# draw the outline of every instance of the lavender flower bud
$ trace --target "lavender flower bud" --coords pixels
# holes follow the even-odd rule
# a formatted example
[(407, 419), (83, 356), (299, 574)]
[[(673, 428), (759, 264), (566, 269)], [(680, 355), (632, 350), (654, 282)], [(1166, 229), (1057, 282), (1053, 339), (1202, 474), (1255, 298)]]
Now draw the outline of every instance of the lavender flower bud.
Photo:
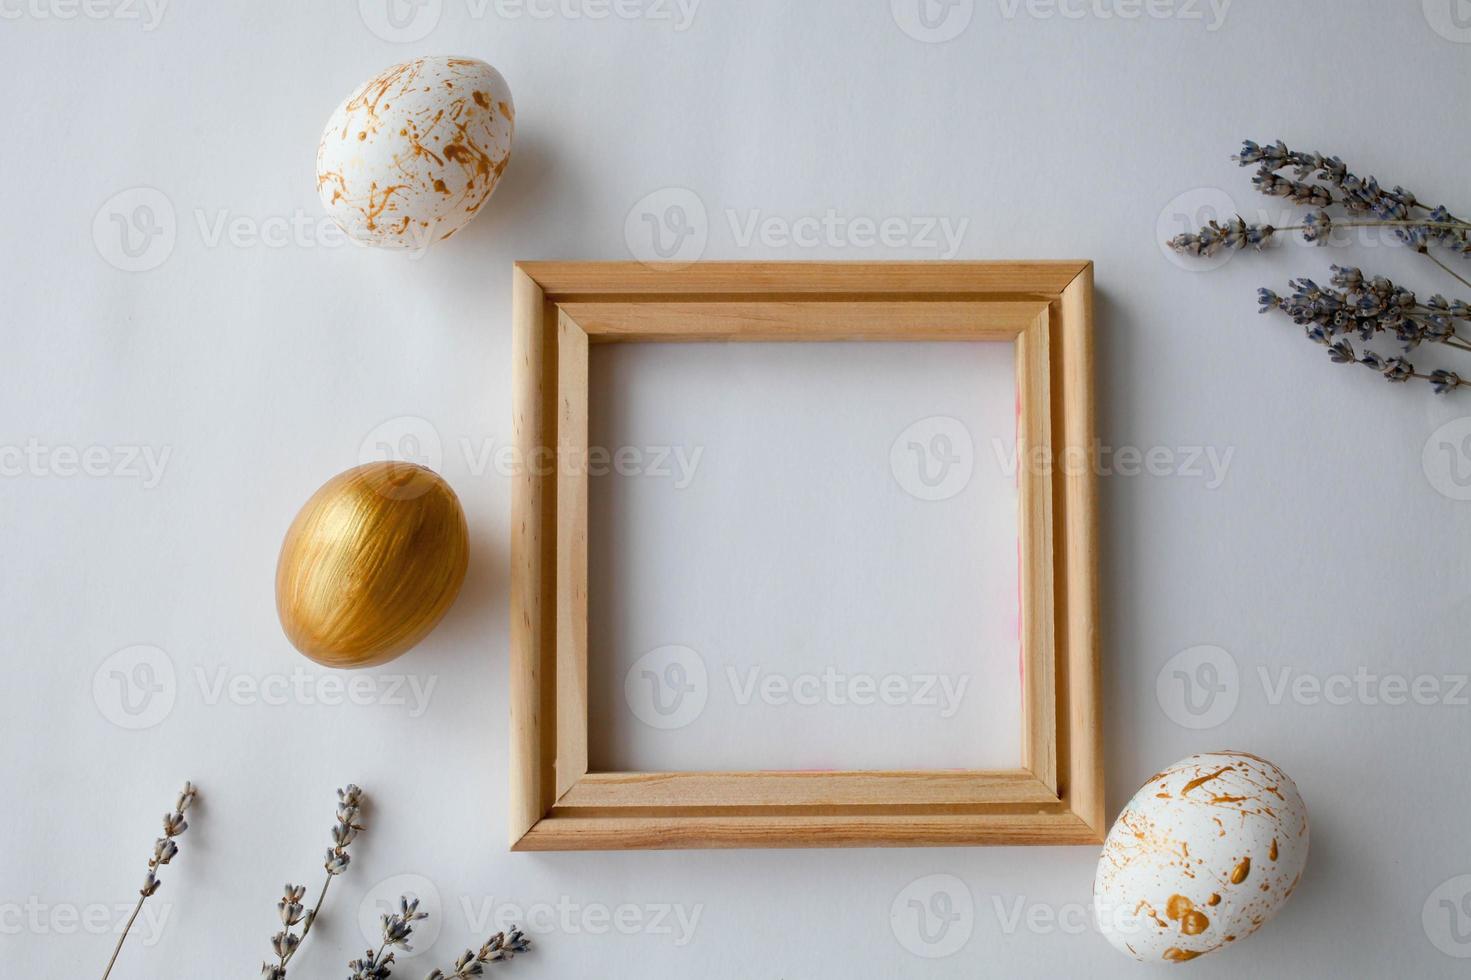
[(1460, 386), (1464, 383), (1456, 373), (1446, 370), (1435, 370), (1430, 374), (1429, 379), (1436, 394), (1444, 394)]
[(1382, 369), (1382, 373), (1386, 380), (1397, 383), (1409, 380), (1413, 373), (1413, 366), (1403, 358), (1392, 358), (1387, 361)]
[(1332, 229), (1332, 218), (1327, 212), (1319, 210), (1306, 216), (1303, 222), (1303, 234), (1305, 241), (1322, 245), (1326, 245)]

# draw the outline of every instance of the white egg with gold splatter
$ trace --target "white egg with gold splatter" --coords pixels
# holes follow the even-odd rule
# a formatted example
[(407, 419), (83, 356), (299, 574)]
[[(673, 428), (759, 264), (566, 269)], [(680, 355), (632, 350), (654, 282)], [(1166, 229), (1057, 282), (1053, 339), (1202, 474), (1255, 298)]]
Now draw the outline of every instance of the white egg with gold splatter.
[(1307, 810), (1294, 782), (1275, 764), (1245, 752), (1225, 751), (1192, 756), (1156, 774), (1133, 797), (1109, 832), (1098, 867), (1094, 895), (1095, 916), (1101, 933), (1119, 950), (1146, 962), (1171, 963), (1188, 961), (1242, 940), (1274, 916), (1297, 887), (1307, 861), (1309, 838)]
[(357, 88), (332, 114), (322, 136), (317, 155), (317, 188), (328, 213), (353, 241), (381, 247), (421, 249), (456, 232), (474, 217), (494, 190), (509, 159), (514, 127), (514, 109), (508, 84), (497, 70), (481, 60), (459, 57), (426, 57), (393, 66)]

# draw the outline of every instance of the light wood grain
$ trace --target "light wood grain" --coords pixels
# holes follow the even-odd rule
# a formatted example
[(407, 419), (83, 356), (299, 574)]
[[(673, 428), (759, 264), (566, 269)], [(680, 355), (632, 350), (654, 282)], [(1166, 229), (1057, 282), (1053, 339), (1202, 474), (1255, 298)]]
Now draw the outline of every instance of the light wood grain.
[[(555, 544), (556, 510), (555, 484), (531, 466), (523, 465), (513, 481), (510, 595), (510, 794), (509, 833), (513, 846), (549, 810), (555, 798), (554, 767), (556, 726), (555, 639)], [(512, 423), (521, 460), (533, 460), (541, 448), (554, 444), (556, 375), (548, 376), (548, 365), (555, 366), (555, 341), (547, 329), (549, 306), (539, 285), (522, 271), (516, 269), (513, 280), (513, 351), (515, 383)]]
[(1055, 332), (1061, 339), (1060, 376), (1061, 413), (1066, 449), (1082, 461), (1064, 468), (1065, 545), (1061, 565), (1066, 586), (1058, 594), (1065, 634), (1065, 654), (1060, 663), (1066, 672), (1068, 708), (1064, 721), (1068, 745), (1066, 800), (1101, 842), (1106, 833), (1101, 696), (1101, 668), (1098, 635), (1098, 550), (1096, 430), (1094, 400), (1093, 268), (1090, 262), (1060, 296), (1061, 322)]
[(842, 341), (846, 340), (931, 341), (1009, 341), (1034, 322), (1047, 303), (1035, 300), (995, 301), (935, 301), (911, 300), (773, 301), (566, 302), (560, 308), (574, 318), (595, 343), (619, 341)]
[[(587, 472), (559, 465), (549, 474), (532, 467), (518, 476), (513, 491), (511, 664), (511, 842), (515, 850), (680, 847), (768, 847), (1098, 843), (1104, 831), (1097, 637), (1096, 480), (1093, 464), (1091, 262), (1015, 263), (729, 263), (665, 269), (630, 263), (529, 263), (518, 265), (514, 284), (515, 429), (523, 461), (556, 450), (558, 460), (586, 460), (588, 342), (652, 340), (1016, 339), (1023, 611), (1024, 769), (980, 772), (903, 772), (587, 773)], [(1080, 471), (1038, 465), (1040, 460), (1087, 459)]]
[(1058, 803), (1057, 794), (1024, 769), (987, 771), (936, 771), (908, 772), (854, 771), (822, 772), (730, 772), (590, 773), (558, 800), (557, 807), (622, 808), (736, 806), (866, 806), (903, 802), (910, 805)]
[(1058, 788), (1056, 682), (1053, 472), (1050, 464), (1052, 435), (1050, 316), (1044, 307), (1027, 330), (1017, 337), (1017, 367), (1018, 415), (1017, 466), (1020, 513), (1021, 632), (1023, 676), (1023, 765), (1055, 794)]
[(1017, 814), (972, 814), (829, 816), (774, 815), (766, 816), (573, 817), (554, 814), (536, 824), (513, 848), (518, 851), (565, 850), (725, 848), (781, 848), (1096, 844), (1096, 833), (1071, 811)]
[(588, 336), (563, 310), (558, 317), (558, 389), (556, 492), (556, 674), (557, 680), (556, 795), (560, 797), (588, 772), (587, 572), (588, 526)]
[(557, 303), (594, 296), (658, 299), (691, 294), (718, 294), (733, 298), (755, 296), (777, 300), (792, 296), (816, 294), (835, 299), (847, 294), (870, 296), (888, 294), (898, 298), (920, 295), (940, 301), (968, 296), (1056, 298), (1089, 263), (1083, 260), (1053, 261), (944, 262), (932, 261), (879, 263), (830, 262), (709, 262), (680, 267), (632, 262), (522, 262), (517, 264)]

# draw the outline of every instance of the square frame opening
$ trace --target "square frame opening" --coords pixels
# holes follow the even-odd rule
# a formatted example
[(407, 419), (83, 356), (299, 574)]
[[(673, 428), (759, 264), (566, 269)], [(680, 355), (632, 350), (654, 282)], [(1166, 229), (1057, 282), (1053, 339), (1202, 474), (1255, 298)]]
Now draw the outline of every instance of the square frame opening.
[[(684, 267), (620, 263), (518, 263), (513, 274), (515, 433), (523, 464), (514, 485), (511, 587), (511, 746), (510, 843), (513, 850), (1099, 843), (1104, 830), (1096, 633), (1096, 491), (1092, 394), (1092, 263), (1054, 262), (821, 263), (700, 263)], [(598, 342), (697, 341), (1011, 341), (1016, 344), (1022, 660), (1022, 766), (1014, 770), (923, 771), (596, 773), (588, 771), (587, 577), (588, 495), (588, 347)]]

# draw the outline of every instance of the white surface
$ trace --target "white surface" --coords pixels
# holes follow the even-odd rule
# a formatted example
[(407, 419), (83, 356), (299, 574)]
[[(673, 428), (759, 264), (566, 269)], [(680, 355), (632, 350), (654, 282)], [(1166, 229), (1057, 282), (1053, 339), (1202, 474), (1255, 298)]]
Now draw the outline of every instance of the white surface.
[[(592, 478), (589, 497), (589, 620), (590, 762), (595, 770), (898, 769), (1015, 768), (1021, 764), (1017, 533), (1015, 345), (1009, 343), (595, 345), (590, 360), (590, 444), (610, 451), (626, 447), (628, 464)], [(910, 461), (916, 451), (932, 458), (922, 473)], [(676, 462), (658, 466), (660, 452)]]
[[(112, 943), (104, 928), (138, 886), (159, 815), (187, 776), (204, 795), (155, 905), (169, 914), (155, 944), (130, 943), (115, 977), (249, 976), (266, 953), (282, 881), (317, 882), (336, 784), (356, 779), (373, 793), (370, 827), (291, 976), (333, 978), (364, 945), (358, 914), (417, 874), (432, 883), (439, 963), (491, 930), (484, 913), (537, 909), (537, 953), (508, 967), (524, 977), (1135, 976), (1139, 969), (1084, 926), (1096, 848), (520, 855), (505, 853), (508, 487), (492, 452), (510, 441), (509, 264), (516, 258), (626, 258), (625, 231), (681, 202), (693, 233), (664, 245), (728, 259), (932, 258), (944, 249), (872, 242), (860, 233), (784, 244), (781, 225), (807, 216), (966, 222), (956, 258), (1089, 257), (1098, 260), (1099, 423), (1104, 444), (1166, 450), (1151, 474), (1119, 459), (1102, 486), (1105, 689), (1110, 812), (1155, 770), (1193, 751), (1235, 746), (1270, 757), (1298, 781), (1315, 823), (1304, 885), (1278, 918), (1246, 943), (1190, 966), (1191, 976), (1460, 976), (1471, 861), (1465, 830), (1471, 709), (1452, 679), (1468, 670), (1470, 508), (1439, 450), (1471, 403), (1388, 386), (1359, 369), (1333, 367), (1286, 322), (1255, 316), (1252, 291), (1349, 257), (1294, 247), (1206, 272), (1185, 270), (1157, 247), (1185, 210), (1224, 198), (1255, 215), (1248, 174), (1226, 160), (1240, 138), (1285, 138), (1464, 209), (1471, 54), (1444, 3), (1294, 3), (1236, 0), (1217, 30), (1205, 19), (1080, 16), (983, 1), (953, 41), (926, 44), (905, 33), (887, 2), (704, 2), (685, 31), (664, 20), (541, 18), (457, 0), (429, 3), (393, 44), (368, 31), (353, 4), (176, 4), (150, 32), (138, 20), (67, 18), (61, 0), (4, 4), (3, 283), (0, 423), (12, 473), (15, 447), (142, 447), (168, 462), (152, 487), (118, 456), (92, 454), (94, 477), (70, 476), (66, 453), (0, 481), (7, 700), (0, 878), (5, 972), (18, 976), (98, 976)], [(438, 464), (467, 503), (472, 565), (460, 603), (421, 649), (371, 676), (434, 684), (427, 706), (375, 679), (378, 704), (348, 706), (284, 643), (270, 587), (279, 536), (310, 491), (381, 441), (415, 448)], [(321, 243), (311, 159), (323, 122), (344, 94), (389, 63), (429, 51), (484, 56), (508, 77), (520, 115), (514, 159), (485, 215), (420, 260)], [(159, 197), (120, 192), (155, 187), (175, 214), (174, 246), (123, 260), (112, 219)], [(173, 683), (147, 704), (153, 727), (127, 731), (110, 672), (139, 662)], [(1435, 704), (1392, 703), (1352, 684), (1355, 672), (1442, 684)], [(1450, 291), (1413, 256), (1373, 245), (1352, 250), (1364, 266)], [(1173, 681), (1212, 662), (1226, 691), (1199, 716), (1184, 711)], [(913, 912), (948, 900), (956, 920), (921, 936)], [(1200, 476), (1191, 446), (1230, 456), (1222, 481)], [(690, 939), (660, 904), (699, 916)]]

